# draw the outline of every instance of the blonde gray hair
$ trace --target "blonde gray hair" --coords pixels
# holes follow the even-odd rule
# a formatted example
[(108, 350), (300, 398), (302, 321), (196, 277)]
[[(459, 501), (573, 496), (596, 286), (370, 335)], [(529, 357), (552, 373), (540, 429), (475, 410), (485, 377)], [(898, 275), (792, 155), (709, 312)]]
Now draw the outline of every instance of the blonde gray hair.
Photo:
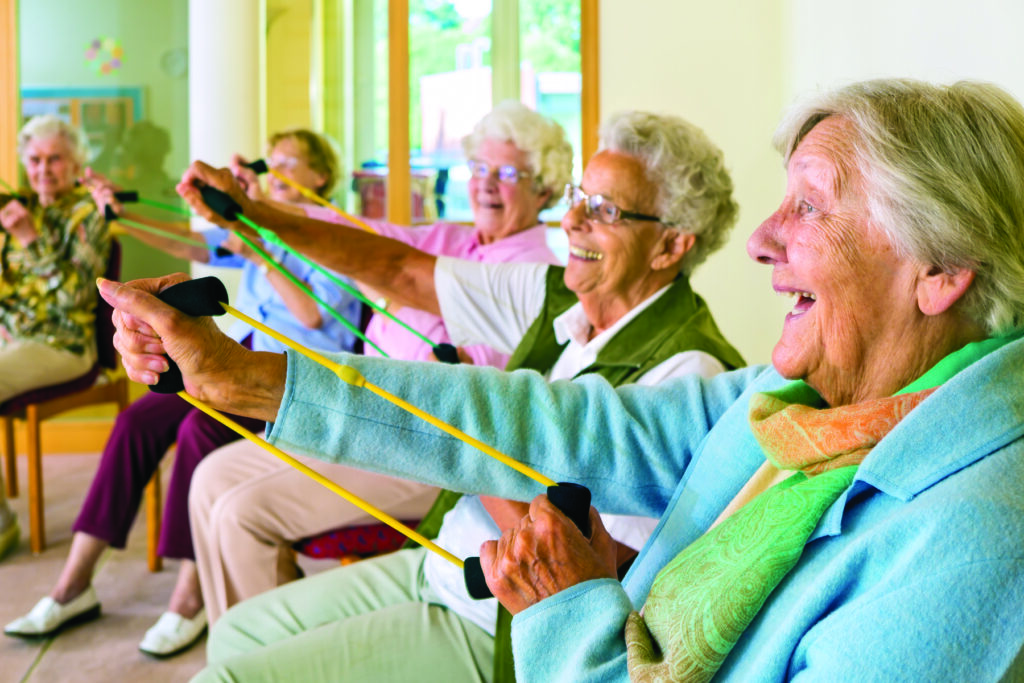
[(463, 138), (462, 146), (467, 159), (473, 159), (484, 139), (493, 139), (510, 142), (527, 154), (530, 169), (534, 174), (539, 187), (550, 192), (545, 208), (554, 207), (561, 199), (564, 186), (571, 181), (572, 167), (572, 148), (561, 125), (552, 119), (536, 112), (516, 100), (506, 100), (499, 104), (476, 124), (471, 133)]
[(340, 178), (340, 166), (337, 154), (332, 143), (327, 137), (308, 129), (299, 128), (274, 133), (268, 140), (268, 155), (279, 142), (286, 139), (293, 139), (302, 147), (306, 157), (306, 162), (313, 171), (324, 176), (325, 180), (323, 185), (317, 188), (312, 188), (318, 196), (325, 198), (330, 197)]
[(738, 219), (738, 206), (732, 198), (733, 183), (724, 163), (723, 153), (700, 128), (678, 117), (633, 111), (614, 114), (604, 125), (601, 132), (602, 148), (626, 154), (639, 160), (644, 167), (648, 179), (657, 189), (657, 212), (663, 223), (693, 234), (696, 238), (694, 246), (681, 261), (681, 272), (687, 276), (712, 253), (724, 245), (729, 232)]
[(962, 310), (991, 334), (1001, 334), (1024, 325), (1024, 108), (1006, 92), (991, 84), (963, 81), (947, 86), (902, 79), (884, 79), (857, 83), (816, 97), (792, 109), (779, 126), (774, 142), (787, 161), (803, 137), (823, 118), (835, 116), (854, 124), (854, 160), (865, 178), (869, 217), (888, 237), (899, 253), (948, 272), (963, 268), (975, 271), (974, 280), (962, 302)]
[(71, 159), (80, 167), (84, 167), (88, 159), (88, 149), (83, 135), (79, 129), (55, 115), (47, 114), (33, 117), (23, 125), (17, 136), (17, 149), (19, 159), (23, 160), (29, 141), (45, 139), (61, 136), (66, 140), (71, 154)]

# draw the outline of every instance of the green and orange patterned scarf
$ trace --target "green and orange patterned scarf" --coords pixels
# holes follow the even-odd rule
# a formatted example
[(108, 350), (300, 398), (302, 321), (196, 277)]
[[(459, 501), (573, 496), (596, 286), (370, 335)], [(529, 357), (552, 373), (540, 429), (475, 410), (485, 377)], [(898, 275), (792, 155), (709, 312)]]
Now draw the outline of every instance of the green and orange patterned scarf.
[[(851, 484), (861, 461), (891, 429), (947, 379), (986, 354), (1023, 335), (1018, 333), (971, 344), (943, 359), (926, 374), (894, 396), (827, 409), (816, 392), (803, 382), (795, 382), (777, 391), (757, 394), (751, 399), (750, 420), (753, 433), (768, 460), (707, 533), (688, 546), (658, 573), (641, 613), (633, 612), (627, 621), (625, 633), (630, 677), (632, 681), (708, 681), (715, 673), (777, 585), (798, 562), (805, 544), (825, 512)], [(765, 483), (782, 480), (758, 495)]]

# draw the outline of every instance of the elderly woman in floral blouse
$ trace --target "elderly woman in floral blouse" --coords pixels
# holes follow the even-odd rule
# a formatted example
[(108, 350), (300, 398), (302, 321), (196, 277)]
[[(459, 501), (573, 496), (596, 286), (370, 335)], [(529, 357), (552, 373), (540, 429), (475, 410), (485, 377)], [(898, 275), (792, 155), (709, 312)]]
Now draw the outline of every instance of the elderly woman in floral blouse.
[[(89, 371), (97, 358), (93, 324), (97, 295), (93, 281), (104, 272), (110, 244), (105, 219), (87, 190), (75, 184), (85, 159), (85, 149), (80, 132), (55, 116), (39, 116), (29, 121), (18, 134), (18, 149), (31, 189), (24, 197), (2, 197), (0, 215), (0, 402), (34, 388), (68, 381)], [(19, 530), (0, 485), (0, 558), (18, 543)]]

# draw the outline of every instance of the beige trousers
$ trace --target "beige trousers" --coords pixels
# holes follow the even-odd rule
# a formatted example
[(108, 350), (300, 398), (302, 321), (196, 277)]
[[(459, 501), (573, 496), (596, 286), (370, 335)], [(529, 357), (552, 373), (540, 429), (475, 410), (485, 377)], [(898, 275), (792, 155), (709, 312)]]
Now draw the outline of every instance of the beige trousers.
[[(202, 592), (211, 624), (231, 605), (298, 578), (298, 571), (290, 546), (294, 541), (344, 526), (373, 523), (377, 521), (326, 488), (255, 445), (243, 440), (215, 450), (202, 461), (194, 473), (189, 496), (190, 519)], [(400, 520), (421, 519), (438, 493), (435, 487), (302, 457), (302, 462), (344, 488)]]

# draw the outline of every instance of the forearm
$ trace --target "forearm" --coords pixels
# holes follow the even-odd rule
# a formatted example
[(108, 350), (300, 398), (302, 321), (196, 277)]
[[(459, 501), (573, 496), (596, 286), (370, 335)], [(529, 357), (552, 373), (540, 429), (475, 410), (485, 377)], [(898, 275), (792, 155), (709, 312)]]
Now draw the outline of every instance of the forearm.
[(265, 274), (268, 281), (281, 298), (290, 313), (304, 326), (309, 329), (319, 329), (323, 323), (323, 319), (319, 305), (309, 294), (310, 290), (302, 288), (276, 268), (270, 266)]
[(348, 276), (365, 284), (401, 305), (439, 314), (439, 308), (433, 277), (435, 257), (415, 249), (401, 242), (343, 225), (324, 222), (284, 212), (264, 203), (257, 203), (251, 217), (254, 222), (273, 231), (288, 245), (310, 259), (334, 271)]
[[(188, 244), (171, 237), (165, 237), (136, 228), (125, 222), (119, 222), (125, 231), (133, 237), (146, 244), (173, 256), (195, 262), (206, 263), (210, 260), (209, 249), (192, 244)], [(123, 212), (122, 217), (129, 221), (136, 222), (172, 234), (187, 238), (196, 242), (205, 242), (204, 237), (200, 233), (185, 229), (178, 223), (172, 223), (156, 220), (144, 215), (131, 212)]]

